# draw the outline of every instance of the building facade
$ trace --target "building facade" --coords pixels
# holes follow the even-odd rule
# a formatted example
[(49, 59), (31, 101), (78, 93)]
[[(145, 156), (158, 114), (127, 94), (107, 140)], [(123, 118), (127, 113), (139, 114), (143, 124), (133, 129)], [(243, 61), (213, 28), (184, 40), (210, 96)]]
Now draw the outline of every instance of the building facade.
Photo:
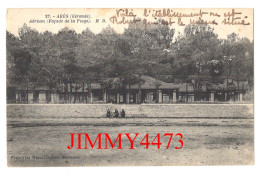
[(109, 88), (104, 88), (101, 83), (77, 84), (69, 84), (66, 91), (65, 86), (61, 86), (55, 89), (50, 89), (45, 86), (36, 86), (30, 83), (26, 86), (11, 87), (7, 87), (7, 101), (8, 103), (49, 104), (54, 104), (75, 103), (79, 104), (94, 103), (123, 103), (127, 104), (154, 103), (171, 103), (204, 102), (225, 102), (229, 101), (234, 102), (239, 102), (243, 101), (243, 97), (246, 92), (246, 87), (241, 85), (240, 89), (234, 88), (229, 88), (223, 84), (208, 87), (204, 84), (198, 93), (191, 84), (181, 83), (168, 83), (146, 76), (142, 76), (143, 82), (140, 84), (126, 85), (124, 89), (115, 87)]

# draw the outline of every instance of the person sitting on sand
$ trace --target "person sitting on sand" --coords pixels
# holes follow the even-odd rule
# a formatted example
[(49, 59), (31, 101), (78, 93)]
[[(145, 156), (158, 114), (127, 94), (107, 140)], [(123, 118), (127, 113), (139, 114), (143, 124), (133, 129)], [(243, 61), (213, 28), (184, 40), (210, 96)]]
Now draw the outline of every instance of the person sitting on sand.
[(121, 118), (125, 118), (125, 113), (124, 109), (122, 109), (121, 114)]
[(116, 118), (120, 117), (119, 116), (119, 113), (117, 109), (115, 109), (114, 116)]
[(109, 108), (107, 111), (106, 117), (108, 118), (111, 118), (111, 112)]

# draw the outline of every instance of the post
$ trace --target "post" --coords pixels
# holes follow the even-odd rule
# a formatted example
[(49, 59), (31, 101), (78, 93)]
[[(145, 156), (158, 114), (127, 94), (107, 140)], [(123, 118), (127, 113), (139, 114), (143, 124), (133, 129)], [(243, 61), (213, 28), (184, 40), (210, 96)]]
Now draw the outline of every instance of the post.
[(146, 92), (146, 103), (150, 103), (150, 93), (148, 92)]
[(90, 103), (94, 102), (93, 101), (93, 94), (91, 90), (90, 95)]
[(54, 104), (58, 104), (59, 102), (59, 94), (55, 92), (51, 92), (51, 102), (50, 103)]
[(74, 94), (73, 96), (71, 92), (70, 97), (70, 103), (74, 103), (74, 98), (75, 100), (74, 96)]
[(239, 92), (238, 94), (238, 98), (240, 99), (238, 99), (241, 103), (243, 101), (243, 97), (242, 94), (243, 96), (242, 92)]
[(130, 93), (128, 91), (126, 94), (126, 103), (129, 104), (130, 102)]
[(20, 96), (19, 91), (16, 91), (16, 103), (19, 103), (20, 101)]
[(46, 103), (46, 92), (44, 91), (40, 91), (39, 94), (39, 103)]
[(117, 103), (121, 102), (120, 101), (120, 95), (121, 94), (117, 93)]
[(194, 102), (194, 94), (191, 94), (191, 102)]
[(57, 104), (59, 103), (59, 94), (57, 92), (53, 92), (52, 95), (53, 95), (52, 100), (53, 100), (52, 103)]
[(34, 103), (33, 102), (33, 91), (29, 91), (27, 92), (28, 98), (27, 96), (28, 100), (28, 104)]
[(159, 93), (158, 99), (158, 103), (162, 103), (162, 91), (160, 90), (158, 90), (158, 95)]
[(214, 93), (216, 92), (213, 91), (211, 92), (210, 93), (210, 101), (213, 102), (214, 102)]
[(49, 102), (53, 104), (54, 102), (54, 94), (55, 93), (51, 92), (51, 102)]
[(175, 99), (177, 99), (176, 90), (173, 90), (173, 102), (174, 102), (178, 101)]
[(104, 89), (103, 95), (103, 99), (104, 103), (107, 103), (107, 96), (106, 89)]
[(142, 94), (141, 83), (139, 83), (138, 86), (138, 103), (140, 103), (141, 105), (142, 101)]

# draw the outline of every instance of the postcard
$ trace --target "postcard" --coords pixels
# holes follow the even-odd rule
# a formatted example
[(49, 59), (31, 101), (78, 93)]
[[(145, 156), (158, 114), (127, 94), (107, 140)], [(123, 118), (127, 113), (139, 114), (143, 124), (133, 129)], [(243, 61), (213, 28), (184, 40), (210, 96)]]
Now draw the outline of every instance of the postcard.
[(154, 8), (68, 9), (6, 9), (6, 55), (7, 93), (6, 97), (7, 115), (7, 161), (9, 167), (50, 167), (95, 166), (151, 166), (224, 165), (254, 165), (254, 29), (253, 9), (223, 8), (178, 8)]

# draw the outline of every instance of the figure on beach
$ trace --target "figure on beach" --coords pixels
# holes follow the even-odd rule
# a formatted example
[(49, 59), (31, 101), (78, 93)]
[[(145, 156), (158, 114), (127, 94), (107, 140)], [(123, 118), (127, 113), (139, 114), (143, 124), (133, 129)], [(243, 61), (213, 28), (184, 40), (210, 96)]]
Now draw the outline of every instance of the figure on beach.
[(116, 118), (120, 117), (119, 116), (119, 113), (117, 109), (115, 109), (114, 116)]
[(111, 118), (111, 112), (109, 108), (107, 111), (106, 117), (108, 118)]
[(121, 118), (125, 118), (125, 113), (124, 109), (122, 109), (121, 114)]

